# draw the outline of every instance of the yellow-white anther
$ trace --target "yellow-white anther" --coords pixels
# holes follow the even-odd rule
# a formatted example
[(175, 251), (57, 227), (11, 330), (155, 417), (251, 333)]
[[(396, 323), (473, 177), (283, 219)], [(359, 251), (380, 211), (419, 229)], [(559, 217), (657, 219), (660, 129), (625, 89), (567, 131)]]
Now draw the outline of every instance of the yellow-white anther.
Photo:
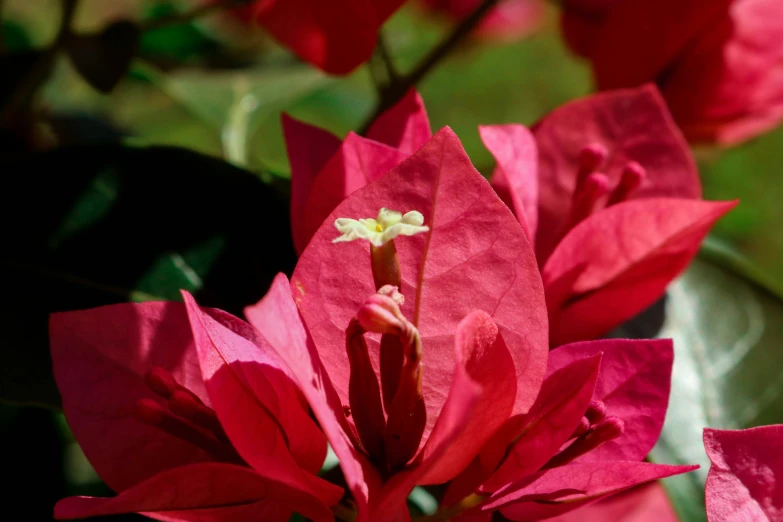
[(373, 246), (378, 247), (400, 235), (412, 236), (421, 232), (429, 231), (429, 227), (423, 225), (424, 219), (421, 213), (416, 211), (411, 211), (405, 214), (384, 208), (380, 208), (377, 219), (369, 218), (363, 218), (358, 220), (347, 218), (340, 218), (335, 221), (335, 226), (342, 235), (334, 239), (333, 242), (343, 242), (364, 239), (369, 241)]

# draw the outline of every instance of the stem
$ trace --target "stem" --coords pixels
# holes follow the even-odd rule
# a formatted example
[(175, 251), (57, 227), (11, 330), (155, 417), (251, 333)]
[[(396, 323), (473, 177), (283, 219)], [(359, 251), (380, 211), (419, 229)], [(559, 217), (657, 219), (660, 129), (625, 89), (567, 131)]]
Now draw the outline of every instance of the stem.
[(249, 0), (224, 0), (224, 1), (201, 5), (189, 11), (181, 13), (176, 13), (168, 16), (150, 20), (141, 24), (141, 31), (150, 31), (174, 25), (187, 23), (199, 18), (218, 11), (229, 8), (236, 7), (249, 3)]
[(54, 64), (56, 56), (71, 34), (71, 27), (79, 0), (62, 0), (62, 15), (56, 36), (52, 44), (41, 53), (38, 59), (32, 66), (28, 72), (19, 82), (5, 105), (0, 112), (0, 126), (4, 126), (10, 123), (13, 119), (30, 101), (48, 77)]
[(399, 80), (399, 75), (394, 64), (387, 44), (382, 32), (379, 31), (376, 50), (382, 62), (385, 66), (390, 85), (396, 84)]
[[(364, 135), (373, 121), (385, 111), (402, 99), (409, 89), (417, 84), (459, 44), (462, 40), (474, 30), (489, 11), (497, 4), (500, 0), (483, 0), (480, 6), (475, 9), (472, 13), (455, 27), (450, 34), (427, 55), (409, 74), (402, 76), (395, 75), (396, 79), (382, 93), (381, 98), (375, 110), (362, 127), (360, 133)], [(379, 48), (379, 53), (382, 57), (385, 53), (388, 57), (388, 49)]]

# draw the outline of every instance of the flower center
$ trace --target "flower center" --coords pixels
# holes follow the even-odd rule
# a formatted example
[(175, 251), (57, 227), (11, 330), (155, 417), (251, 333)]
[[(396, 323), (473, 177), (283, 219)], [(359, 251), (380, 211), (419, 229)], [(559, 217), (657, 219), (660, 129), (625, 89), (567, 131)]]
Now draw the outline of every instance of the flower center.
[(197, 395), (178, 383), (168, 370), (158, 367), (152, 367), (145, 376), (145, 385), (166, 402), (162, 403), (158, 400), (147, 398), (138, 399), (134, 405), (133, 414), (138, 421), (162, 430), (175, 437), (195, 445), (210, 453), (218, 459), (230, 462), (242, 462), (242, 460), (233, 448), (214, 411), (205, 405)]
[(571, 206), (564, 230), (563, 235), (582, 221), (601, 209), (626, 201), (635, 195), (646, 176), (646, 170), (637, 162), (631, 161), (624, 165), (620, 174), (620, 179), (616, 186), (610, 190), (609, 176), (598, 171), (606, 161), (608, 154), (606, 148), (598, 144), (590, 144), (581, 150), (579, 158), (576, 187), (572, 197)]
[[(426, 423), (426, 410), (422, 392), (422, 344), (417, 328), (404, 317), (399, 308), (404, 300), (398, 290), (401, 285), (401, 270), (394, 240), (397, 236), (412, 235), (429, 231), (420, 212), (412, 211), (404, 214), (381, 207), (377, 219), (368, 218), (356, 220), (344, 218), (336, 220), (335, 225), (342, 235), (334, 239), (334, 243), (366, 238), (370, 243), (370, 257), (373, 279), (377, 292), (364, 303), (346, 330), (346, 348), (350, 366), (349, 387), (349, 405), (347, 409), (355, 425), (358, 438), (357, 443), (375, 463), (385, 477), (403, 468), (416, 455)], [(380, 386), (369, 356), (365, 333), (381, 334), (380, 351)]]

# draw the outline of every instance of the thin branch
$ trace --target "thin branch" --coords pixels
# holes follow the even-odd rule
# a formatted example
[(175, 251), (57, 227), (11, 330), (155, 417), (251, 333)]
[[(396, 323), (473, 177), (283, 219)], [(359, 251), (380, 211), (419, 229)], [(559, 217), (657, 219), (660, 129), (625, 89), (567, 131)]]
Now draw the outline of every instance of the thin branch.
[(396, 84), (399, 80), (399, 75), (395, 66), (385, 39), (381, 30), (379, 31), (376, 50), (385, 67), (389, 80), (390, 85)]
[[(396, 81), (392, 82), (388, 89), (383, 90), (378, 104), (375, 110), (362, 127), (359, 134), (365, 134), (374, 120), (386, 110), (403, 98), (410, 88), (416, 85), (425, 77), (466, 37), (475, 29), (487, 13), (497, 4), (499, 0), (485, 0), (472, 13), (455, 27), (450, 34), (427, 55), (409, 74), (402, 76), (396, 75)], [(379, 49), (380, 54), (388, 54), (388, 50)]]
[(140, 23), (141, 31), (150, 31), (176, 25), (183, 24), (224, 9), (235, 8), (247, 3), (251, 0), (223, 0), (225, 1), (203, 4), (187, 12), (175, 13), (168, 16), (153, 19)]
[(73, 20), (79, 0), (62, 0), (62, 13), (57, 33), (52, 44), (41, 53), (37, 60), (19, 82), (5, 105), (0, 112), (0, 126), (4, 126), (12, 122), (21, 109), (25, 107), (48, 77), (54, 64), (56, 56), (71, 34)]

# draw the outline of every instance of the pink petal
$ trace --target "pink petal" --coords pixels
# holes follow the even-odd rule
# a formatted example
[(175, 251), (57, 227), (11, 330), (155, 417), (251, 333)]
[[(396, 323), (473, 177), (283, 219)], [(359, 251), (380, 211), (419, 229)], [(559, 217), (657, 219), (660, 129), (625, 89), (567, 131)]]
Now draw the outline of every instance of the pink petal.
[(671, 339), (641, 340), (609, 339), (576, 343), (562, 346), (550, 352), (548, 376), (576, 361), (602, 352), (601, 366), (592, 400), (603, 401), (607, 408), (607, 414), (623, 419), (625, 431), (620, 437), (605, 443), (574, 462), (601, 462), (609, 460), (639, 461), (646, 457), (659, 438), (668, 405), (673, 361), (673, 348)]
[(574, 522), (597, 521), (628, 522), (680, 522), (662, 486), (656, 482), (632, 489), (625, 492), (554, 518), (548, 519), (548, 522)]
[(631, 161), (639, 162), (646, 170), (646, 179), (634, 197), (665, 197), (700, 198), (701, 190), (697, 169), (686, 142), (674, 123), (662, 98), (654, 86), (647, 85), (636, 89), (620, 90), (594, 95), (565, 104), (547, 116), (532, 129), (538, 145), (540, 161), (539, 217), (539, 230), (547, 232), (537, 234), (536, 251), (542, 264), (554, 249), (565, 225), (576, 185), (580, 151), (587, 145), (596, 144), (604, 146), (609, 154), (607, 164), (600, 170), (609, 177), (611, 188), (618, 183), (624, 166)]
[[(568, 342), (598, 337), (643, 310), (661, 296), (669, 282), (684, 269), (696, 253), (700, 243), (717, 219), (734, 207), (738, 202), (712, 202), (667, 198), (652, 198), (617, 204), (583, 221), (568, 233), (549, 258), (542, 271), (550, 314), (552, 345), (556, 346)], [(557, 283), (563, 278), (568, 278), (568, 286)], [(574, 277), (574, 270), (579, 270), (578, 277)]]
[[(467, 378), (481, 389), (481, 395), (468, 421), (455, 439), (450, 441), (448, 452), (418, 480), (418, 484), (441, 484), (453, 478), (467, 467), (483, 446), (507, 420), (513, 409), (517, 383), (513, 360), (504, 341), (491, 317), (486, 312), (477, 311), (470, 314), (458, 325), (455, 340), (457, 371), (464, 367)], [(442, 432), (448, 432), (449, 428), (438, 428), (439, 424), (447, 421), (438, 419), (431, 436), (423, 450), (421, 457), (423, 463), (429, 459), (439, 444)]]
[[(355, 191), (378, 179), (384, 174), (399, 164), (407, 155), (400, 151), (378, 142), (367, 139), (350, 132), (335, 155), (327, 163), (313, 182), (309, 197), (305, 205), (302, 237), (309, 241), (333, 210), (347, 197)], [(328, 223), (333, 227), (333, 222)], [(377, 215), (377, 211), (372, 217)]]
[(431, 138), (432, 134), (429, 121), (422, 98), (415, 89), (411, 89), (402, 100), (379, 116), (368, 130), (367, 138), (383, 143), (399, 150), (406, 155), (412, 154)]
[(145, 374), (153, 367), (161, 367), (169, 371), (180, 384), (188, 388), (209, 405), (184, 307), (181, 303), (149, 302), (134, 304), (119, 304), (87, 310), (52, 314), (49, 324), (54, 373), (63, 401), (63, 406), (68, 423), (90, 462), (105, 482), (114, 490), (123, 490), (159, 472), (174, 467), (214, 459), (211, 455), (197, 447), (138, 421), (132, 416), (136, 401), (141, 398), (158, 399), (144, 381)]
[(321, 502), (332, 505), (338, 502), (342, 495), (342, 489), (315, 476), (325, 458), (326, 446), (323, 435), (309, 416), (300, 399), (300, 395), (285, 366), (271, 347), (251, 326), (224, 312), (212, 311), (208, 314), (200, 309), (190, 294), (183, 292), (195, 339), (205, 383), (217, 415), (230, 440), (243, 458), (257, 471), (269, 474), (281, 482), (312, 496), (311, 504)]
[(534, 137), (523, 125), (509, 124), (510, 125), (480, 126), (479, 131), (482, 141), (495, 158), (497, 165), (493, 173), (491, 184), (500, 197), (512, 210), (517, 217), (531, 244), (535, 244), (535, 235), (538, 224), (538, 151)]
[(556, 516), (585, 505), (607, 495), (616, 493), (643, 483), (695, 470), (699, 466), (673, 466), (634, 462), (615, 461), (592, 464), (572, 464), (543, 471), (521, 481), (510, 485), (494, 494), (483, 509), (490, 510), (499, 509), (503, 516), (514, 521), (529, 521)]
[(342, 404), (311, 340), (302, 322), (292, 296), (289, 283), (285, 275), (279, 274), (274, 280), (268, 293), (259, 303), (245, 309), (245, 315), (270, 344), (277, 354), (287, 365), (311, 407), (339, 460), (348, 485), (357, 503), (360, 515), (366, 518), (370, 493), (380, 486), (380, 479), (366, 458), (356, 450), (348, 434), (350, 429), (345, 419)]
[(170, 469), (153, 476), (112, 498), (82, 497), (70, 497), (59, 501), (55, 507), (55, 518), (61, 520), (107, 515), (140, 512), (162, 520), (177, 520), (197, 522), (249, 522), (263, 520), (286, 522), (294, 510), (315, 520), (326, 521), (333, 520), (331, 511), (324, 506), (312, 506), (308, 501), (303, 501), (301, 493), (276, 480), (273, 476), (259, 474), (248, 468), (222, 463), (200, 463)]
[(704, 430), (704, 445), (711, 462), (705, 492), (708, 518), (710, 522), (778, 522), (783, 515), (783, 425), (772, 425), (740, 430), (717, 430), (708, 428)]
[(305, 248), (310, 237), (306, 230), (305, 221), (306, 203), (309, 198), (312, 187), (317, 175), (327, 163), (339, 150), (341, 142), (337, 137), (326, 131), (299, 121), (283, 114), (281, 119), (288, 157), (291, 165), (291, 224), (294, 243), (297, 253), (301, 253)]
[(516, 421), (517, 427), (511, 434), (511, 440), (505, 440), (503, 445), (507, 445), (518, 438), (517, 442), (510, 446), (507, 456), (498, 469), (483, 486), (481, 490), (491, 492), (537, 471), (556, 453), (571, 436), (584, 415), (593, 396), (601, 362), (600, 351), (598, 353), (573, 362), (550, 374), (544, 382), (539, 397), (530, 412)]
[[(547, 350), (547, 326), (534, 256), (522, 230), (511, 213), (472, 165), (453, 132), (447, 128), (439, 132), (415, 154), (378, 181), (353, 194), (339, 205), (318, 231), (300, 259), (292, 279), (292, 291), (324, 364), (343, 402), (347, 404), (348, 376), (345, 351), (344, 330), (363, 302), (375, 292), (369, 259), (369, 245), (362, 242), (331, 244), (337, 234), (332, 223), (338, 217), (360, 218), (375, 216), (381, 206), (401, 211), (417, 210), (422, 213), (430, 233), (396, 239), (402, 273), (403, 313), (417, 325), (423, 339), (424, 353), (423, 389), (428, 413), (427, 437), (446, 399), (454, 371), (453, 343), (457, 325), (471, 310), (480, 309), (492, 314), (513, 358), (518, 377), (515, 412), (525, 412), (532, 404), (542, 381)], [(371, 352), (377, 359), (377, 339), (368, 339)]]
[(269, 0), (256, 3), (254, 9), (254, 19), (278, 41), (290, 49), (302, 59), (331, 74), (347, 74), (369, 59), (375, 46), (379, 23), (372, 5), (366, 0), (341, 0), (338, 9), (330, 3), (325, 3), (320, 0)]

